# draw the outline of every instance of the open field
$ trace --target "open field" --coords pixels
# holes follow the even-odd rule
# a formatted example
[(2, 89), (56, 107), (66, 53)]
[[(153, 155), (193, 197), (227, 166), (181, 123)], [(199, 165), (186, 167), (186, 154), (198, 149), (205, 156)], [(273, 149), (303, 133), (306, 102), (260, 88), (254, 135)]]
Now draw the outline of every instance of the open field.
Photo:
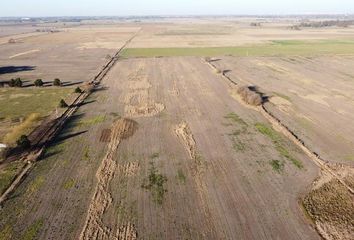
[[(66, 99), (73, 92), (73, 88), (69, 87), (57, 88), (18, 88), (17, 89), (9, 88), (0, 89), (0, 103), (1, 107), (0, 112), (0, 124), (1, 122), (0, 131), (0, 143), (6, 134), (12, 131), (12, 127), (21, 125), (27, 117), (28, 117), (32, 114), (38, 114), (38, 118), (30, 125), (25, 130), (20, 133), (24, 134), (28, 134), (33, 128), (39, 124), (42, 119), (50, 114), (58, 106), (61, 99)], [(18, 139), (10, 142), (12, 143)]]
[(91, 80), (96, 73), (100, 70), (107, 60), (107, 55), (111, 55), (127, 41), (139, 28), (119, 27), (104, 27), (96, 26), (90, 27), (86, 27), (68, 28), (62, 29), (58, 32), (41, 34), (37, 36), (28, 37), (17, 43), (0, 45), (0, 80), (6, 80), (19, 77), (26, 80), (34, 80), (40, 78), (46, 81), (51, 81), (57, 77), (66, 82), (81, 82)]
[(269, 58), (241, 58), (225, 57), (214, 63), (218, 68), (230, 70), (227, 75), (244, 83), (260, 87), (260, 90), (270, 97), (266, 106), (309, 145), (311, 149), (317, 152), (327, 160), (331, 162), (344, 163), (354, 166), (354, 138), (353, 133), (354, 129), (351, 123), (354, 118), (354, 102), (353, 93), (354, 71), (352, 67), (354, 63), (354, 58), (350, 56), (333, 56), (311, 57), (293, 56), (295, 57)]
[[(41, 238), (89, 238), (94, 234), (109, 239), (126, 231), (141, 238), (233, 239), (237, 237), (243, 239), (255, 238), (317, 239), (316, 233), (312, 230), (297, 203), (299, 196), (315, 178), (317, 171), (312, 162), (284, 137), (280, 137), (280, 144), (296, 159), (302, 163), (301, 168), (278, 152), (273, 142), (256, 128), (257, 124), (268, 124), (257, 112), (250, 111), (236, 102), (228, 91), (233, 87), (218, 76), (199, 58), (172, 58), (161, 59), (122, 60), (112, 70), (104, 83), (108, 90), (95, 93), (91, 98), (96, 101), (82, 107), (63, 134), (55, 142), (18, 190), (13, 194), (17, 197), (6, 203), (2, 212), (2, 226), (11, 225), (11, 236), (23, 236), (38, 220), (43, 222), (35, 234)], [(108, 158), (104, 158), (107, 143), (101, 135), (117, 121), (119, 115), (124, 119), (134, 119), (135, 130), (132, 134), (116, 143), (118, 147)], [(142, 187), (150, 173), (152, 162), (157, 170), (155, 174), (165, 176), (167, 180), (163, 185), (164, 192), (158, 186), (147, 189)], [(102, 169), (113, 173), (110, 178), (100, 178)], [(275, 168), (272, 164), (273, 159), (282, 163), (281, 169)], [(37, 186), (38, 178), (44, 179), (33, 192), (33, 185)], [(103, 115), (102, 121), (89, 121)], [(17, 209), (21, 214), (13, 214), (13, 208)], [(26, 202), (26, 208), (20, 208), (22, 202)], [(30, 209), (37, 209), (35, 216)], [(79, 122), (93, 122), (87, 125)], [(87, 215), (92, 221), (85, 221)], [(25, 194), (32, 189), (32, 194)], [(65, 135), (74, 137), (66, 139)], [(88, 109), (95, 109), (94, 113)]]
[(354, 54), (354, 41), (344, 40), (318, 40), (314, 41), (304, 40), (299, 41), (289, 40), (283, 40), (281, 41), (274, 41), (262, 44), (247, 45), (236, 47), (211, 47), (177, 48), (129, 48), (124, 50), (121, 56), (128, 57), (149, 57), (172, 56), (219, 56), (223, 55), (242, 56), (296, 56), (337, 55), (345, 55)]
[[(21, 77), (24, 81), (24, 88), (0, 88), (0, 139), (16, 125), (31, 125), (33, 120), (40, 120), (28, 128), (28, 132), (56, 107), (61, 98), (77, 98), (72, 89), (91, 80), (100, 72), (102, 79), (84, 101), (67, 110), (77, 109), (58, 134), (49, 144), (22, 181), (0, 208), (0, 239), (117, 239), (121, 240), (154, 239), (301, 239), (350, 240), (354, 233), (353, 205), (354, 173), (353, 129), (354, 30), (352, 26), (342, 27), (290, 29), (299, 19), (219, 18), (183, 18), (129, 22), (103, 22), (88, 21), (65, 27), (62, 23), (42, 24), (41, 27), (55, 27), (59, 32), (29, 36), (16, 43), (0, 45), (0, 80)], [(0, 162), (0, 193), (4, 192), (27, 162), (16, 159)], [(241, 94), (242, 85), (244, 90), (259, 98), (254, 104)], [(32, 87), (33, 79), (42, 78), (47, 85), (42, 88)], [(65, 83), (63, 87), (53, 87), (50, 82), (58, 77)], [(261, 22), (261, 26), (251, 27), (252, 22)], [(124, 45), (119, 57), (113, 56)], [(52, 116), (46, 122), (59, 120)]]

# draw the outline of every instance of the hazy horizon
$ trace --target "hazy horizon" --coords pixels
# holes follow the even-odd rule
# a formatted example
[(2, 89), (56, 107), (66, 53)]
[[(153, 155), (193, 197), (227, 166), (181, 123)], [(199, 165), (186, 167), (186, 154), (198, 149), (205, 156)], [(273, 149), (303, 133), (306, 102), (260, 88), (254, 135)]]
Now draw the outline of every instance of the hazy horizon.
[(121, 1), (109, 0), (77, 0), (74, 2), (67, 0), (63, 0), (59, 2), (49, 2), (46, 0), (29, 0), (23, 3), (23, 0), (12, 0), (14, 1), (2, 3), (0, 10), (0, 17), (64, 17), (75, 16), (80, 17), (87, 16), (115, 16), (119, 17), (134, 16), (186, 16), (197, 15), (201, 16), (210, 15), (297, 15), (315, 14), (317, 15), (342, 14), (354, 14), (354, 2), (349, 0), (343, 0), (340, 2), (333, 0), (313, 0), (311, 1), (299, 0), (295, 2), (290, 0), (270, 0), (266, 2), (261, 0), (250, 0), (246, 2), (235, 0), (181, 0), (176, 2), (165, 0), (152, 0), (148, 2), (140, 0)]

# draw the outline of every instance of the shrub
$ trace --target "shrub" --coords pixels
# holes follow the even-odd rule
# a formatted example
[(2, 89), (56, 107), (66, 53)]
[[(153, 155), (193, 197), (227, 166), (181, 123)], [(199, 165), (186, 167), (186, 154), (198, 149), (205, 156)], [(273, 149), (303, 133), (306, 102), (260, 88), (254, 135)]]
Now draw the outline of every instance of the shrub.
[(16, 141), (17, 145), (18, 146), (24, 149), (28, 148), (32, 145), (31, 144), (27, 136), (28, 135), (21, 135), (21, 137)]
[(77, 87), (74, 92), (77, 93), (82, 93), (82, 91), (80, 87)]
[(35, 79), (34, 85), (38, 87), (44, 86), (42, 85), (44, 84), (42, 80), (43, 79), (37, 79), (36, 81)]
[(9, 83), (9, 86), (12, 87), (22, 87), (22, 80), (19, 78), (15, 78), (17, 79), (11, 79)]
[(64, 101), (66, 100), (61, 99), (59, 105), (60, 108), (64, 108), (68, 107), (68, 104)]
[(61, 86), (61, 80), (57, 78), (55, 80), (54, 78), (53, 85), (56, 86)]

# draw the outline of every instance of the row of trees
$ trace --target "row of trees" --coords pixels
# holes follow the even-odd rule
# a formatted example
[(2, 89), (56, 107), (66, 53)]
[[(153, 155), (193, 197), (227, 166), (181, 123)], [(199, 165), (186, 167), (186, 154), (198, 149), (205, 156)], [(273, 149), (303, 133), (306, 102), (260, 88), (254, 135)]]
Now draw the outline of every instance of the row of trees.
[[(9, 82), (9, 86), (12, 87), (22, 87), (23, 85), (23, 80), (22, 82), (21, 78), (17, 78), (15, 79), (11, 79)], [(42, 87), (44, 85), (44, 81), (43, 83), (42, 79), (38, 79), (34, 81), (34, 85), (37, 87)], [(62, 86), (61, 80), (57, 78), (53, 80), (53, 86)]]

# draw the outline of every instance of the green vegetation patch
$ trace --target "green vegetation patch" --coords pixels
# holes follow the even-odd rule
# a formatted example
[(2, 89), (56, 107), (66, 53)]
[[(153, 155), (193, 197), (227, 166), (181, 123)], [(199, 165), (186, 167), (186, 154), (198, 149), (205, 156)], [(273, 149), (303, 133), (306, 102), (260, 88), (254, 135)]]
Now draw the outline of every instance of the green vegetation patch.
[(163, 56), (167, 57), (174, 56), (219, 56), (223, 55), (244, 56), (293, 56), (297, 55), (304, 56), (338, 54), (354, 54), (354, 41), (350, 40), (278, 40), (267, 43), (261, 44), (248, 45), (233, 47), (204, 47), (182, 48), (128, 48), (123, 50), (122, 56), (127, 57), (154, 57)]
[(283, 162), (279, 160), (272, 160), (271, 162), (270, 160), (270, 165), (271, 165), (273, 170), (279, 173), (281, 173), (283, 171), (284, 167), (284, 162)]
[(229, 135), (232, 142), (233, 149), (237, 151), (245, 151), (246, 149), (246, 144), (245, 144), (243, 139), (240, 139), (240, 135), (241, 135), (247, 132), (247, 130), (248, 124), (240, 117), (235, 113), (232, 112), (232, 113), (227, 114), (224, 118), (229, 120), (231, 124), (234, 128), (232, 132), (233, 133), (227, 134)]
[(41, 187), (44, 183), (45, 182), (45, 178), (42, 176), (37, 176), (29, 185), (26, 191), (26, 194), (30, 196), (37, 192)]
[(105, 121), (106, 120), (106, 116), (104, 115), (99, 115), (86, 119), (80, 120), (78, 124), (78, 125), (83, 126), (89, 126), (101, 123)]
[(292, 156), (284, 144), (283, 138), (275, 130), (266, 124), (260, 123), (256, 123), (255, 126), (258, 131), (269, 138), (270, 138), (279, 154), (287, 159), (292, 162), (293, 165), (300, 169), (304, 167), (301, 161)]
[(22, 237), (23, 240), (31, 240), (36, 239), (39, 232), (43, 225), (43, 220), (41, 219), (36, 221), (32, 224), (31, 224)]
[(19, 161), (15, 161), (8, 164), (7, 165), (4, 169), (0, 170), (0, 193), (3, 193), (10, 185), (15, 178), (18, 173), (20, 172), (23, 167), (25, 163)]
[(13, 232), (11, 225), (7, 224), (9, 225), (5, 225), (3, 229), (0, 232), (0, 240), (7, 240), (12, 238)]
[(186, 180), (186, 177), (182, 169), (178, 169), (176, 177), (179, 182), (183, 184), (185, 184)]
[(165, 183), (167, 182), (167, 178), (166, 176), (159, 173), (155, 166), (153, 162), (150, 162), (151, 166), (150, 166), (148, 179), (144, 179), (144, 181), (142, 185), (142, 188), (149, 190), (151, 192), (153, 199), (154, 202), (160, 205), (163, 203), (165, 192), (166, 194), (167, 190), (165, 187)]
[(66, 190), (68, 190), (74, 187), (75, 185), (75, 181), (74, 179), (71, 179), (67, 180), (65, 183), (64, 181), (63, 188)]
[(52, 111), (56, 108), (60, 100), (68, 97), (72, 92), (72, 88), (5, 88), (0, 90), (0, 116), (10, 119), (17, 119), (26, 117), (32, 113), (39, 113), (41, 117), (46, 116)]

